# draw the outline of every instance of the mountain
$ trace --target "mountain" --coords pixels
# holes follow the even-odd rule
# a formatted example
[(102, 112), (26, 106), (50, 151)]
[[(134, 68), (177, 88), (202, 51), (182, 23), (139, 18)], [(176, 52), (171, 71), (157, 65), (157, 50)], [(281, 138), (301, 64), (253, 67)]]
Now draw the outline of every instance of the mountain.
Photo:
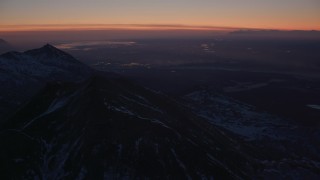
[[(1, 106), (12, 112), (0, 126), (0, 179), (276, 179), (319, 179), (319, 169), (318, 142), (320, 132), (308, 129), (297, 132), (298, 128), (284, 124), (276, 117), (256, 111), (250, 106), (221, 95), (207, 91), (196, 90), (179, 99), (174, 99), (157, 91), (138, 85), (116, 74), (94, 71), (68, 54), (50, 45), (46, 45), (41, 48), (24, 52), (10, 52), (0, 56), (0, 79), (3, 84), (1, 102), (6, 102), (8, 106)], [(14, 103), (19, 100), (22, 104)]]
[(47, 44), (42, 47), (42, 48), (30, 50), (25, 52), (25, 54), (31, 56), (36, 59), (40, 62), (44, 64), (46, 64), (59, 67), (66, 67), (70, 68), (70, 66), (74, 66), (76, 64), (80, 64), (80, 62), (70, 55), (69, 54), (62, 51), (49, 44)]
[(10, 52), (0, 55), (0, 83), (4, 88), (0, 88), (0, 119), (10, 114), (12, 109), (15, 109), (27, 100), (43, 87), (47, 82), (56, 81), (80, 81), (89, 77), (92, 70), (87, 66), (76, 60), (70, 55), (48, 44), (38, 49), (28, 51), (23, 53), (17, 52)]
[(5, 167), (6, 177), (25, 178), (62, 179), (69, 179), (83, 178), (87, 179), (132, 178), (158, 178), (163, 179), (180, 178), (184, 179), (197, 178), (242, 178), (253, 176), (259, 168), (254, 167), (256, 162), (241, 143), (237, 144), (230, 138), (202, 119), (189, 112), (182, 106), (164, 95), (157, 93), (134, 84), (127, 80), (113, 75), (96, 75), (82, 83), (53, 83), (49, 84), (23, 108), (12, 117), (1, 133), (0, 140), (2, 149), (1, 156), (2, 167)]
[(90, 68), (82, 64), (66, 53), (50, 45), (46, 45), (41, 48), (24, 52), (11, 52), (1, 55), (0, 60), (1, 66), (1, 80), (4, 85), (2, 101), (29, 99), (0, 126), (0, 139), (1, 179), (71, 179), (146, 178), (158, 178), (162, 179), (181, 178), (243, 178), (257, 175), (255, 171), (259, 171), (258, 163), (251, 153), (251, 148), (236, 142), (233, 138), (229, 137), (201, 118), (189, 112), (184, 106), (162, 94), (142, 87), (114, 74), (93, 72)]
[(0, 53), (2, 53), (12, 50), (13, 48), (8, 42), (2, 39), (0, 39)]
[(6, 41), (2, 39), (0, 39), (0, 43), (1, 47), (3, 45), (8, 45), (10, 44)]

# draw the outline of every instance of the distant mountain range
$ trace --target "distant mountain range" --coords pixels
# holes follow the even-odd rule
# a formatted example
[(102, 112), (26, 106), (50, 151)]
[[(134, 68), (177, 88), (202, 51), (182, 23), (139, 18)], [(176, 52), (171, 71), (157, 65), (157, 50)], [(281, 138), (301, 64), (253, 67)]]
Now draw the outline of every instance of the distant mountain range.
[(312, 30), (309, 31), (305, 30), (293, 30), (289, 31), (279, 30), (236, 30), (238, 31), (233, 31), (228, 34), (232, 36), (233, 37), (244, 37), (249, 38), (247, 37), (258, 38), (279, 38), (284, 39), (286, 38), (291, 39), (320, 39), (320, 31)]
[[(275, 144), (272, 152), (261, 151), (255, 144), (240, 138), (208, 121), (205, 116), (214, 120), (214, 111), (229, 108), (241, 108), (241, 104), (234, 103), (229, 107), (227, 98), (218, 97), (200, 102), (202, 95), (209, 97), (206, 93), (197, 93), (189, 95), (186, 103), (175, 100), (162, 93), (140, 86), (116, 74), (96, 71), (78, 61), (70, 55), (50, 45), (46, 45), (41, 48), (24, 52), (10, 52), (0, 56), (1, 106), (2, 122), (0, 128), (0, 179), (258, 179), (265, 178), (270, 179), (277, 175), (283, 177), (293, 177), (282, 172), (293, 172), (288, 164), (292, 165), (301, 172), (305, 172), (312, 178), (317, 176), (318, 165), (306, 159), (301, 161), (279, 159), (279, 151), (283, 153), (281, 145)], [(233, 121), (240, 115), (233, 115), (227, 112), (228, 116), (232, 116)], [(203, 112), (203, 108), (208, 109), (213, 112)], [(244, 107), (246, 111), (248, 116), (252, 113)], [(202, 103), (201, 107), (196, 103)]]

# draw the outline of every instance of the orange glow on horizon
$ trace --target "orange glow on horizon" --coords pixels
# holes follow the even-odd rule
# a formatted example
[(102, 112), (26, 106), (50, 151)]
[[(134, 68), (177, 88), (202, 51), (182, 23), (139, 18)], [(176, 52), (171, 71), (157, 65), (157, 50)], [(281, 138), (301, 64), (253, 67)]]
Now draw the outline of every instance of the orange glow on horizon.
[(241, 29), (280, 30), (320, 30), (320, 0), (270, 0), (266, 1), (260, 0), (203, 0), (199, 1), (191, 0), (141, 0), (137, 1), (127, 0), (89, 0), (57, 0), (53, 1), (45, 0), (5, 0), (0, 2), (0, 32), (45, 31), (112, 30), (175, 30), (208, 31), (221, 30), (225, 31)]
[(180, 30), (203, 31), (223, 31), (228, 32), (241, 29), (250, 29), (254, 30), (263, 29), (268, 30), (272, 29), (277, 30), (283, 30), (287, 31), (294, 30), (320, 30), (320, 27), (306, 28), (284, 27), (280, 28), (275, 26), (265, 27), (258, 27), (254, 26), (250, 27), (221, 27), (217, 26), (195, 25), (185, 25), (163, 24), (45, 24), (41, 25), (0, 25), (0, 32), (11, 32), (34, 31), (74, 31), (97, 30), (128, 30), (137, 31), (141, 30), (154, 31)]
[(230, 31), (235, 29), (239, 29), (240, 28), (226, 27), (203, 26), (181, 25), (161, 25), (157, 24), (153, 25), (153, 24), (148, 25), (142, 24), (86, 24), (61, 24), (63, 25), (55, 24), (51, 24), (47, 25), (0, 25), (0, 32), (31, 31), (71, 31), (80, 30), (78, 31), (85, 30), (151, 30), (149, 31), (156, 30), (187, 30), (210, 31)]

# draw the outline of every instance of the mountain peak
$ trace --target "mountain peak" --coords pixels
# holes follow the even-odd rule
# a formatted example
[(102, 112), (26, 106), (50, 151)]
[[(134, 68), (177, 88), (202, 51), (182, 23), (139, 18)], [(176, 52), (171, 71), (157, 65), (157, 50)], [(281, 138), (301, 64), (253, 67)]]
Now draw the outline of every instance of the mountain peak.
[(54, 46), (50, 44), (47, 44), (38, 49), (45, 52), (47, 53), (50, 52), (53, 53), (51, 52), (58, 53), (64, 53), (64, 52)]
[(10, 51), (14, 50), (13, 46), (9, 45), (11, 44), (9, 43), (3, 39), (0, 38), (0, 54)]
[(7, 43), (5, 40), (0, 38), (0, 43)]
[(59, 50), (57, 48), (52, 45), (48, 43), (48, 44), (45, 45), (41, 48), (50, 49), (54, 49)]
[(40, 48), (31, 50), (25, 52), (25, 54), (30, 55), (34, 57), (45, 56), (47, 58), (52, 58), (69, 57), (67, 58), (72, 59), (74, 58), (70, 55), (61, 50), (50, 44), (46, 44)]

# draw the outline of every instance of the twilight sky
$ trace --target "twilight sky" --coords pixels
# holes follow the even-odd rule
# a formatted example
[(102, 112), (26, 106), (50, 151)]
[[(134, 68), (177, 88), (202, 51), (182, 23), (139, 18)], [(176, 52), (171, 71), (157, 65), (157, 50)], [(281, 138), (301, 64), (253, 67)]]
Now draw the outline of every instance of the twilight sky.
[(253, 28), (280, 29), (304, 29), (308, 30), (313, 29), (320, 30), (320, 0), (0, 0), (0, 31), (21, 29), (36, 28), (40, 25), (46, 25), (50, 28), (68, 27), (76, 25), (83, 28), (86, 26), (107, 24), (112, 25), (117, 24), (170, 25), (205, 26), (228, 27)]

